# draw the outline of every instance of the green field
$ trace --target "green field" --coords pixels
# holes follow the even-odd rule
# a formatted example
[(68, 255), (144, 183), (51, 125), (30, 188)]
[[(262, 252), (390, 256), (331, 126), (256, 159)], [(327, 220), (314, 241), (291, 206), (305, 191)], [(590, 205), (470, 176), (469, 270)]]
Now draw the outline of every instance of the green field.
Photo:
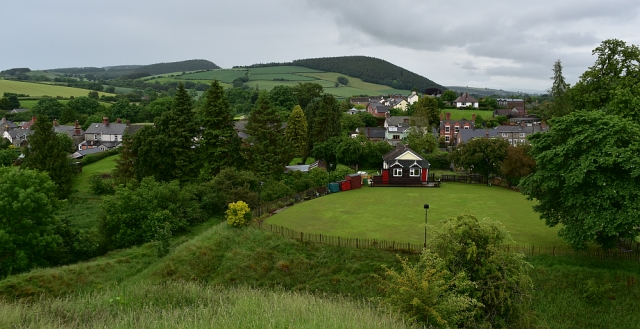
[(317, 70), (298, 66), (274, 66), (272, 67), (249, 68), (249, 74), (275, 74), (296, 73), (307, 73), (322, 72)]
[[(0, 80), (0, 94), (7, 92), (9, 93), (26, 94), (32, 97), (50, 96), (55, 97), (59, 96), (64, 98), (84, 96), (87, 96), (90, 91), (85, 89), (75, 88), (55, 85), (34, 83), (5, 80)], [(100, 95), (114, 95), (109, 93), (99, 92)]]
[(74, 182), (73, 190), (78, 192), (84, 194), (90, 193), (89, 180), (92, 174), (101, 173), (109, 173), (115, 168), (116, 164), (116, 160), (119, 159), (119, 155), (113, 155), (96, 162), (90, 164), (82, 167), (82, 172), (78, 174)]
[(176, 77), (177, 79), (192, 80), (204, 80), (211, 81), (216, 79), (222, 82), (228, 83), (232, 83), (236, 79), (245, 75), (246, 70), (234, 69), (221, 69), (217, 70), (213, 70), (204, 72), (192, 73), (183, 75)]
[(294, 81), (315, 81), (316, 79), (309, 77), (296, 74), (285, 73), (279, 74), (281, 73), (270, 73), (268, 74), (250, 74), (249, 77), (250, 81), (261, 80), (273, 80), (278, 79)]
[(504, 188), (477, 184), (444, 183), (441, 188), (416, 188), (366, 187), (361, 189), (333, 194), (291, 207), (267, 219), (266, 223), (279, 225), (295, 230), (310, 233), (316, 233), (353, 238), (381, 239), (402, 242), (423, 243), (423, 226), (425, 214), (423, 204), (430, 204), (428, 223), (438, 228), (440, 222), (468, 210), (473, 212), (480, 218), (488, 217), (501, 222), (515, 239), (510, 244), (562, 246), (566, 245), (557, 235), (558, 228), (548, 228), (532, 209), (534, 202), (526, 200), (522, 194)]
[[(20, 102), (21, 108), (32, 109), (38, 102), (38, 100), (33, 100), (29, 99), (31, 100), (20, 100)], [(100, 102), (100, 104), (105, 106), (108, 107), (112, 106), (112, 103), (106, 102)], [(58, 100), (59, 102), (63, 104), (66, 104), (70, 101), (68, 100)]]
[(468, 110), (448, 109), (440, 110), (446, 118), (445, 113), (451, 113), (451, 120), (458, 120), (465, 119), (472, 120), (472, 114), (480, 115), (485, 120), (493, 118), (493, 111), (486, 111), (474, 109), (475, 110)]

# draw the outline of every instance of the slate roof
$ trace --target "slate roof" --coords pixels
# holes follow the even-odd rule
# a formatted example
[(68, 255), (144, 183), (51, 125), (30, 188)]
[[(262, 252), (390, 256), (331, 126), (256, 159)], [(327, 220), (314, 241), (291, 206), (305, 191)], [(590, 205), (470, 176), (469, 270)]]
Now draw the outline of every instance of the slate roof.
[(23, 113), (28, 112), (28, 109), (14, 109), (9, 112), (13, 114), (19, 113)]
[(458, 97), (454, 102), (455, 103), (463, 102), (464, 103), (476, 103), (479, 101), (474, 98), (467, 93), (464, 93), (464, 94)]
[(6, 126), (8, 126), (9, 130), (15, 129), (19, 127), (14, 123), (11, 121), (5, 119), (7, 118), (2, 118), (0, 122), (0, 132), (2, 132), (4, 131)]
[(366, 137), (371, 139), (375, 138), (384, 139), (386, 136), (386, 129), (381, 127), (362, 127), (357, 129), (358, 134), (359, 133), (363, 133)]
[(410, 116), (393, 116), (386, 118), (387, 127), (388, 126), (404, 126), (408, 127), (409, 125), (408, 120), (405, 124), (405, 119), (410, 120)]
[(526, 133), (531, 134), (537, 132), (546, 132), (548, 129), (541, 126), (542, 125), (536, 124), (534, 124), (530, 126), (529, 125), (521, 126), (523, 125), (505, 126), (498, 126), (496, 130), (500, 133), (504, 132), (509, 133)]
[(115, 135), (123, 135), (127, 126), (126, 124), (120, 123), (109, 123), (105, 124), (101, 122), (99, 123), (93, 123), (89, 126), (85, 132), (87, 134), (94, 134)]
[(379, 103), (370, 103), (371, 106), (376, 112), (381, 113), (385, 113), (389, 111), (389, 106)]
[(14, 139), (18, 137), (26, 137), (32, 134), (33, 134), (33, 130), (27, 129), (14, 129), (7, 132), (12, 139)]
[(87, 155), (99, 153), (103, 152), (105, 151), (100, 148), (96, 147), (97, 148), (92, 148), (83, 150), (79, 150), (72, 154), (71, 157), (75, 159), (78, 159), (83, 157)]
[(408, 151), (410, 151), (411, 152), (422, 160), (425, 160), (421, 155), (407, 147), (407, 146), (401, 143), (398, 143), (395, 148), (384, 155), (383, 156), (383, 160), (388, 161), (393, 161), (398, 157)]
[[(71, 137), (75, 135), (75, 126), (67, 125), (56, 125), (58, 126), (54, 126), (54, 131), (57, 132), (61, 133), (65, 133)], [(84, 135), (85, 132), (81, 129), (80, 130), (80, 135)]]
[(489, 138), (498, 137), (498, 133), (497, 129), (461, 129), (458, 134), (458, 136), (462, 143), (468, 142), (472, 139), (477, 138), (487, 138), (487, 132), (489, 133), (488, 136)]

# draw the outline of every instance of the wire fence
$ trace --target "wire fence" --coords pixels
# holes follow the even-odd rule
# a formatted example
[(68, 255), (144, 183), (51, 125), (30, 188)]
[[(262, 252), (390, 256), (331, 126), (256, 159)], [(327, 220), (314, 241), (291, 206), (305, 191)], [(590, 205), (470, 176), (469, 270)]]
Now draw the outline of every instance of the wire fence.
[[(421, 253), (425, 245), (409, 242), (404, 242), (376, 239), (350, 238), (323, 234), (311, 233), (307, 233), (290, 229), (282, 226), (258, 222), (258, 226), (263, 229), (300, 242), (315, 243), (327, 245), (351, 248), (374, 248), (388, 251), (404, 253)], [(640, 261), (639, 244), (636, 240), (629, 240), (627, 247), (606, 250), (596, 247), (592, 247), (585, 250), (575, 250), (569, 246), (547, 246), (525, 245), (510, 244), (502, 245), (504, 251), (521, 253), (527, 256), (545, 255), (556, 256), (564, 256), (569, 255), (584, 256), (603, 259), (616, 259)]]

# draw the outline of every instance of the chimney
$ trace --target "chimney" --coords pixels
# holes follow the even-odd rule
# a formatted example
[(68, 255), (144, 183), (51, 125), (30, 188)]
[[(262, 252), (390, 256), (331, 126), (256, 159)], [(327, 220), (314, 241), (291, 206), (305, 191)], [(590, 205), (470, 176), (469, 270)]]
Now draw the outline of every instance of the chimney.
[(409, 123), (409, 119), (407, 118), (405, 118), (404, 117), (403, 122), (408, 124)]
[(58, 126), (58, 122), (57, 119), (54, 119), (53, 122), (53, 126)]
[(472, 115), (472, 123), (476, 124), (475, 123), (476, 115), (474, 112)]
[(74, 136), (75, 135), (81, 135), (81, 131), (78, 120), (75, 120)]
[(106, 117), (103, 117), (103, 125), (108, 125), (109, 122), (108, 117), (104, 116)]
[(451, 114), (452, 113), (448, 112), (446, 114), (446, 120), (450, 120)]
[(123, 121), (119, 118), (117, 118), (116, 123), (121, 124), (122, 122)]
[(490, 137), (489, 136), (489, 132), (490, 131), (486, 130), (486, 138)]
[(31, 122), (34, 123), (36, 122), (36, 116), (32, 116), (32, 118)]
[(130, 125), (130, 120), (126, 120), (126, 126), (129, 127)]

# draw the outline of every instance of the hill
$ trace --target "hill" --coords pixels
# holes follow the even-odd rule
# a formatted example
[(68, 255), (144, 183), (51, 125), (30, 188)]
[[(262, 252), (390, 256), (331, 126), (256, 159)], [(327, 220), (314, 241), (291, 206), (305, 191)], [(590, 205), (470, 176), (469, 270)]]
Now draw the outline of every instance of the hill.
[[(66, 98), (72, 97), (87, 96), (90, 90), (50, 84), (36, 83), (24, 82), (8, 80), (0, 80), (0, 95), (6, 92), (20, 94), (29, 95), (29, 97), (38, 97), (47, 96), (56, 97), (58, 96)], [(109, 93), (99, 92), (99, 95), (114, 95)]]
[(138, 73), (145, 73), (149, 75), (165, 74), (166, 73), (204, 70), (217, 69), (220, 67), (208, 60), (198, 59), (190, 60), (176, 62), (160, 63), (145, 65), (125, 65), (105, 67), (62, 68), (52, 69), (47, 71), (62, 73), (73, 74), (90, 74), (105, 78), (115, 78)]
[(337, 72), (358, 78), (365, 82), (386, 85), (396, 89), (403, 89), (410, 90), (416, 87), (419, 91), (423, 91), (428, 88), (434, 88), (445, 89), (444, 87), (424, 77), (393, 64), (383, 60), (371, 57), (363, 56), (345, 56), (343, 57), (335, 57), (295, 60), (291, 63), (294, 65), (330, 72)]
[(447, 86), (446, 88), (450, 90), (456, 91), (458, 93), (464, 93), (466, 92), (470, 94), (478, 95), (482, 97), (496, 95), (501, 97), (505, 97), (523, 95), (529, 94), (530, 95), (543, 94), (547, 92), (541, 91), (528, 90), (516, 91), (508, 91), (500, 89), (482, 88), (475, 87), (453, 86)]

